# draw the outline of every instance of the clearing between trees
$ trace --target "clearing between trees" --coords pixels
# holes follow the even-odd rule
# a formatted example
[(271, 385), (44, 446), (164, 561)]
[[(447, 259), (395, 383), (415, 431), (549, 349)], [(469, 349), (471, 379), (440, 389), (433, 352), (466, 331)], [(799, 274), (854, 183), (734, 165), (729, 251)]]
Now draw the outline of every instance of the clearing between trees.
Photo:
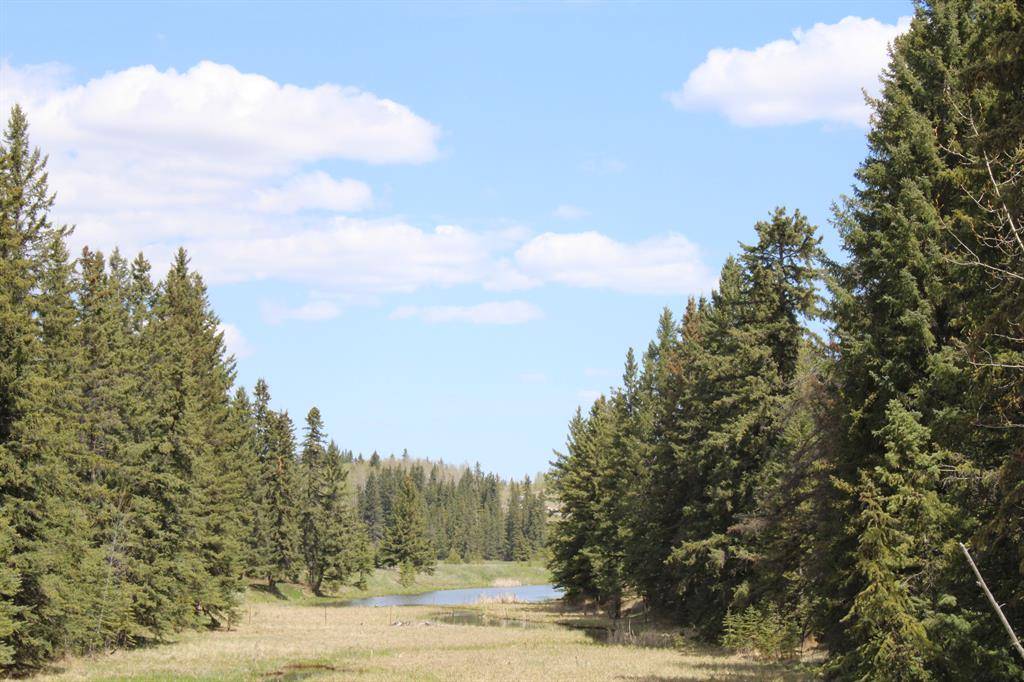
[[(608, 624), (605, 618), (565, 608), (558, 604), (483, 604), (455, 607), (420, 606), (387, 608), (318, 606), (307, 600), (269, 599), (266, 594), (249, 591), (242, 621), (233, 631), (185, 632), (174, 643), (85, 658), (72, 658), (57, 662), (39, 679), (70, 680), (128, 679), (135, 680), (195, 679), (200, 680), (429, 680), (452, 679), (495, 680), (627, 680), (812, 680), (812, 672), (746, 658), (721, 648), (693, 643), (655, 625), (636, 627), (633, 644), (603, 644), (593, 634)], [(453, 611), (505, 621), (505, 628), (445, 622)], [(493, 573), (494, 564), (454, 567)]]

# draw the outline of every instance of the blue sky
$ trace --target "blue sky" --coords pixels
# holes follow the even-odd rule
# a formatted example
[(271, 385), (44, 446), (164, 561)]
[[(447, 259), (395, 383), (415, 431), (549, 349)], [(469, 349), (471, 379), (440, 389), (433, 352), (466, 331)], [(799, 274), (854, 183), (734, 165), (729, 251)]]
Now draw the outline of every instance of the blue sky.
[(36, 142), (49, 152), (60, 219), (78, 225), (74, 243), (145, 251), (159, 267), (176, 244), (185, 244), (207, 281), (246, 386), (265, 376), (277, 405), (300, 420), (311, 405), (320, 406), (332, 437), (357, 452), (409, 452), (517, 475), (540, 471), (564, 441), (567, 421), (577, 406), (617, 382), (626, 347), (645, 347), (664, 304), (680, 311), (687, 296), (710, 288), (723, 259), (776, 204), (801, 209), (822, 227), (830, 252), (838, 253), (828, 207), (846, 190), (865, 149), (866, 114), (858, 91), (875, 88), (887, 41), (904, 27), (911, 3), (258, 3), (21, 3), (0, 3), (0, 105), (20, 101), (28, 110)]

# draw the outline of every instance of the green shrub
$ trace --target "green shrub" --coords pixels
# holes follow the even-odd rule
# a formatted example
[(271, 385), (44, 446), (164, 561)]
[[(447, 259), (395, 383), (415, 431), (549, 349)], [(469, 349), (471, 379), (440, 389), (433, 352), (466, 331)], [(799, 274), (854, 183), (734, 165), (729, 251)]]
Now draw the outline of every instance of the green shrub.
[(770, 603), (763, 606), (753, 605), (738, 613), (728, 613), (724, 620), (724, 634), (721, 641), (724, 646), (753, 654), (761, 659), (776, 661), (793, 659), (797, 657), (801, 642), (801, 630), (798, 620), (793, 614), (783, 612), (774, 604)]

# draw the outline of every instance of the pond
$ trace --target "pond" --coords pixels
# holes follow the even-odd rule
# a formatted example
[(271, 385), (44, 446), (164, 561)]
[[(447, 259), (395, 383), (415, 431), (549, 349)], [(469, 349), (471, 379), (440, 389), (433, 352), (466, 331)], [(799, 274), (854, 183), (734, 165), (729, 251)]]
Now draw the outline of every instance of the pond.
[(396, 606), (439, 605), (448, 606), (472, 604), (482, 601), (497, 600), (504, 598), (513, 598), (517, 602), (538, 602), (561, 598), (563, 592), (550, 583), (541, 585), (527, 585), (511, 587), (489, 587), (443, 590), (414, 594), (397, 594), (355, 599), (337, 603), (336, 606)]

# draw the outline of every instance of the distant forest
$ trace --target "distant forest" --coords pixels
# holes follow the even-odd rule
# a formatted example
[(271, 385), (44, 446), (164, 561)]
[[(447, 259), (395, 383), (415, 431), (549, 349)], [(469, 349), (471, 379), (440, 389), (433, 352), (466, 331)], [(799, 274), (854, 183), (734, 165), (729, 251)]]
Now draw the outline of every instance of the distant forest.
[(549, 477), (550, 492), (561, 505), (551, 531), (552, 571), (571, 597), (595, 600), (616, 616), (633, 595), (706, 638), (775, 658), (789, 657), (805, 642), (816, 642), (828, 656), (824, 674), (842, 680), (1024, 680), (1024, 660), (982, 592), (959, 544), (965, 542), (1011, 625), (1024, 629), (1024, 6), (1020, 2), (939, 0), (918, 5), (911, 27), (893, 46), (852, 194), (837, 201), (833, 219), (845, 251), (842, 262), (826, 257), (816, 228), (798, 211), (774, 210), (724, 265), (712, 295), (689, 300), (679, 317), (666, 309), (646, 350), (627, 353), (621, 386), (571, 419), (567, 446)]
[(379, 548), (384, 540), (388, 519), (392, 517), (403, 478), (407, 475), (415, 486), (424, 506), (426, 531), (437, 559), (452, 562), (487, 560), (513, 560), (524, 561), (540, 557), (544, 550), (547, 515), (543, 492), (543, 474), (534, 483), (528, 476), (521, 481), (507, 481), (493, 474), (484, 474), (478, 464), (473, 468), (410, 458), (406, 452), (401, 458), (382, 458), (374, 452), (369, 459), (357, 458), (352, 462), (350, 476), (357, 488), (359, 513), (375, 546)]

